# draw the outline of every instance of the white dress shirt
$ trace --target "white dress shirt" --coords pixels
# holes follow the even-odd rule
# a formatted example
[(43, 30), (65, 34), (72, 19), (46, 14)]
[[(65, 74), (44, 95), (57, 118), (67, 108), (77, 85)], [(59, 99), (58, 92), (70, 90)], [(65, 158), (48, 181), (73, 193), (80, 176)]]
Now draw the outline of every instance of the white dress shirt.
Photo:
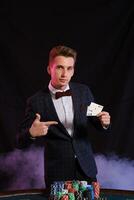
[[(64, 92), (62, 91), (57, 89), (52, 86), (51, 82), (50, 82), (48, 87), (50, 91), (55, 108), (59, 119), (66, 129), (70, 136), (74, 135), (73, 134), (74, 127), (73, 126), (74, 113), (73, 106), (72, 97), (70, 96), (64, 96), (57, 99), (55, 99), (55, 93), (61, 91), (59, 92)], [(64, 91), (68, 90), (69, 89), (69, 85), (68, 84)]]

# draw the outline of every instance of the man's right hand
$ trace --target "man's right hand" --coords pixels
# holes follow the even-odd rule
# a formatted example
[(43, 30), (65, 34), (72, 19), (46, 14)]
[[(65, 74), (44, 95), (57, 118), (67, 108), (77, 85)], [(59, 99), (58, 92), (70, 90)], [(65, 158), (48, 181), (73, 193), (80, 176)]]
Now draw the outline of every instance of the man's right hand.
[(37, 137), (42, 136), (47, 134), (49, 126), (51, 125), (55, 125), (59, 123), (55, 121), (50, 121), (42, 122), (40, 121), (41, 119), (40, 113), (39, 115), (37, 112), (36, 117), (36, 118), (33, 123), (30, 129), (29, 130), (31, 136), (33, 137)]

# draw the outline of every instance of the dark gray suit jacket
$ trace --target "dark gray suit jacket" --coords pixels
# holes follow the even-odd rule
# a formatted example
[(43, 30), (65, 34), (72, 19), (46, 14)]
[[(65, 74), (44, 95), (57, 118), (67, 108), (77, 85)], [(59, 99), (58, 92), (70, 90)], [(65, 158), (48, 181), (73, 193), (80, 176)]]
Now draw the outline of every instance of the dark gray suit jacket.
[[(73, 97), (72, 95), (74, 110), (74, 131), (73, 138), (69, 135), (65, 128), (59, 120), (48, 89), (40, 91), (33, 96), (28, 99), (26, 113), (25, 118), (20, 127), (20, 132), (18, 136), (18, 143), (19, 147), (23, 147), (28, 145), (34, 141), (35, 142), (42, 141), (45, 146), (45, 171), (46, 179), (50, 179), (50, 181), (62, 180), (66, 180), (71, 178), (72, 168), (71, 166), (75, 164), (75, 158), (76, 156), (81, 167), (85, 174), (89, 177), (96, 177), (97, 170), (92, 150), (90, 142), (88, 136), (87, 125), (88, 123), (93, 122), (96, 127), (103, 130), (98, 120), (94, 121), (92, 117), (87, 117), (86, 115), (87, 107), (94, 99), (92, 94), (90, 90), (86, 85), (82, 84), (74, 83), (70, 83), (70, 88), (72, 91)], [(49, 130), (47, 135), (39, 138), (35, 140), (30, 139), (29, 129), (35, 118), (35, 113), (39, 113), (41, 116), (41, 121), (49, 121), (53, 120), (58, 121), (58, 125), (54, 125), (50, 126)]]

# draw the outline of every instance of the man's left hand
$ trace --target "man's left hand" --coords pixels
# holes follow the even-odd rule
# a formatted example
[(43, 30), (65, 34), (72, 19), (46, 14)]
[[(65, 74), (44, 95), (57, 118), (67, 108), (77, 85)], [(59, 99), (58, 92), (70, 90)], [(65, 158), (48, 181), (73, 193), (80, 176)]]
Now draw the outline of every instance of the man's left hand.
[(101, 112), (96, 116), (99, 118), (99, 119), (103, 127), (104, 128), (108, 128), (108, 127), (110, 124), (110, 118), (111, 118), (109, 113), (104, 111), (103, 111)]

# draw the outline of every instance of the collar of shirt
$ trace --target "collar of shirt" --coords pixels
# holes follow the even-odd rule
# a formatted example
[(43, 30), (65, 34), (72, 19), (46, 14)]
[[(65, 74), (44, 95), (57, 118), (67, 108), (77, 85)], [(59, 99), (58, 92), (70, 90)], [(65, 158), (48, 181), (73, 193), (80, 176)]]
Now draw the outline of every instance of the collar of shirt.
[[(73, 136), (73, 124), (74, 114), (73, 107), (72, 98), (69, 97), (71, 96), (67, 96), (64, 98), (55, 99), (55, 93), (60, 91), (60, 92), (63, 90), (59, 90), (53, 87), (51, 83), (51, 82), (50, 80), (48, 87), (51, 94), (52, 100), (54, 104), (56, 111), (57, 114), (60, 121), (66, 129), (70, 136)], [(68, 84), (64, 90), (65, 91), (69, 89), (70, 89)]]
[(67, 90), (71, 88), (69, 86), (68, 84), (64, 90), (57, 89), (52, 86), (51, 82), (50, 80), (48, 87), (52, 95), (55, 96), (55, 93), (58, 92), (62, 92)]

